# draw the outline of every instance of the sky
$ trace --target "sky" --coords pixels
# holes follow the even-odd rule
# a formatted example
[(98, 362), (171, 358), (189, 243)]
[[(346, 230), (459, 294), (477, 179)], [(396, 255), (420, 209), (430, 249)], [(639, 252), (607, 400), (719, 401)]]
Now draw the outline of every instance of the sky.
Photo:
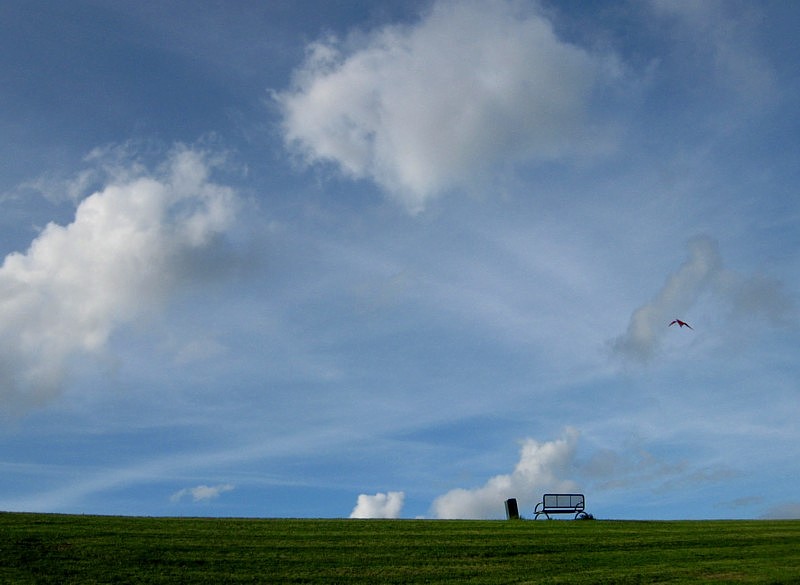
[(610, 519), (799, 518), (800, 388), (798, 297), (800, 290), (800, 71), (800, 5), (792, 2), (499, 0), (261, 1), (4, 0), (0, 10), (0, 510), (156, 516), (394, 518), (504, 518), (504, 500), (515, 497), (525, 518), (546, 492), (584, 492), (587, 513)]

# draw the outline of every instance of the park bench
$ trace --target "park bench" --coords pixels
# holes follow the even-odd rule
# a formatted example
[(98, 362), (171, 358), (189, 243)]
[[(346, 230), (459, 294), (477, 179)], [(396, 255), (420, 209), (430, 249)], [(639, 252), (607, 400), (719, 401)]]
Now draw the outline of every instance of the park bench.
[(574, 514), (575, 519), (582, 518), (591, 518), (591, 516), (584, 511), (585, 505), (585, 499), (583, 494), (544, 494), (542, 501), (537, 504), (535, 508), (535, 520), (542, 514), (549, 520), (551, 514)]

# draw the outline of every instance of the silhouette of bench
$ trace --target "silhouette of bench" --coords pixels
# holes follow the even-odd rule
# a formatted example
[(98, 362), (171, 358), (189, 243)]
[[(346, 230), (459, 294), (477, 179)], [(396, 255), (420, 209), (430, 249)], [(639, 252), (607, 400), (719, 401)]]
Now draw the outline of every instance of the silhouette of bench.
[(544, 494), (542, 501), (537, 504), (535, 508), (535, 520), (542, 514), (549, 520), (551, 514), (574, 514), (575, 519), (582, 518), (591, 518), (591, 516), (584, 511), (585, 505), (585, 499), (583, 494)]

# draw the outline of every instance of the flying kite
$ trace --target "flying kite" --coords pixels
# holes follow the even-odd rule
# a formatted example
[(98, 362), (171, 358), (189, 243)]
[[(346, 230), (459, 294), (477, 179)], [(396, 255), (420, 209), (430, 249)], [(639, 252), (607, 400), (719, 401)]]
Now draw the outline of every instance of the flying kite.
[(668, 325), (671, 326), (678, 323), (679, 327), (679, 328), (688, 327), (688, 328), (693, 330), (693, 328), (687, 323), (683, 321), (678, 319), (675, 319)]

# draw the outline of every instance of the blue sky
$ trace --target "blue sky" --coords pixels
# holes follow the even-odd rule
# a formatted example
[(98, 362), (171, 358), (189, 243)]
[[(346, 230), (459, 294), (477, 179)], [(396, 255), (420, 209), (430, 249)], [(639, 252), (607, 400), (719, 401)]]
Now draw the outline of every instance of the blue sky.
[[(595, 517), (644, 519), (800, 517), (800, 449), (797, 297), (800, 285), (798, 5), (784, 2), (605, 2), (447, 1), (364, 2), (28, 1), (5, 2), (0, 9), (0, 122), (0, 510), (109, 514), (299, 517), (502, 518), (505, 498), (516, 497), (525, 516), (546, 491), (582, 491)], [(694, 329), (667, 326), (678, 317)]]

